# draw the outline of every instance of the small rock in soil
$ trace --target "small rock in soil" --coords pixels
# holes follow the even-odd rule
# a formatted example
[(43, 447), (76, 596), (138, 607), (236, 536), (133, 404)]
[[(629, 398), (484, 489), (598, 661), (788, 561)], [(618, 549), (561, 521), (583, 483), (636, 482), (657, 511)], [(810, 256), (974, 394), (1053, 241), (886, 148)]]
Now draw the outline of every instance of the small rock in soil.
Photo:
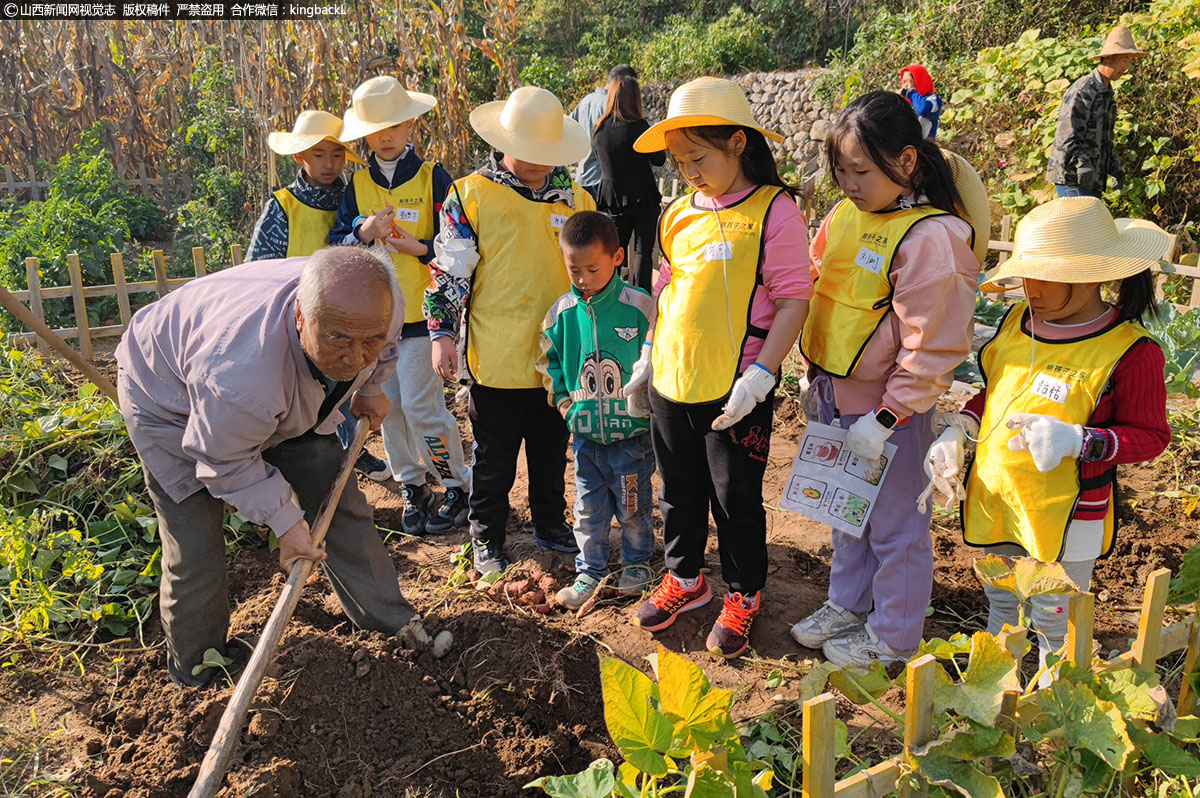
[(281, 726), (281, 718), (276, 712), (258, 712), (251, 718), (248, 728), (250, 735), (262, 741), (267, 741), (275, 738), (279, 733)]
[(444, 630), (436, 636), (433, 642), (432, 650), (433, 656), (437, 659), (443, 658), (449, 651), (453, 643), (453, 634), (448, 630)]
[(365, 659), (358, 662), (355, 669), (355, 674), (356, 678), (362, 678), (371, 670), (371, 664), (369, 660)]
[(101, 742), (97, 739), (89, 739), (86, 744), (86, 751), (89, 756), (94, 756), (100, 753), (102, 746)]
[(351, 661), (355, 663), (360, 662), (368, 657), (369, 653), (367, 649), (363, 647), (360, 647), (353, 653)]

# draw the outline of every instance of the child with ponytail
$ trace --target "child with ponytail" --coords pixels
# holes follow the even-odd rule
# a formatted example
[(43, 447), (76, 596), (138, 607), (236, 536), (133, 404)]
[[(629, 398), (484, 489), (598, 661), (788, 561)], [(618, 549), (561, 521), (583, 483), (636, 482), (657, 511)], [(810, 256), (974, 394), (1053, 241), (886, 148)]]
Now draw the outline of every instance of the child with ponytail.
[(828, 601), (792, 627), (792, 637), (803, 646), (822, 649), (827, 658), (838, 665), (906, 660), (918, 647), (932, 588), (933, 560), (929, 513), (916, 510), (915, 501), (924, 486), (921, 461), (934, 439), (933, 408), (939, 396), (951, 385), (953, 372), (969, 352), (979, 261), (973, 246), (987, 243), (987, 220), (965, 210), (987, 206), (982, 184), (967, 164), (926, 139), (910, 105), (898, 94), (874, 91), (847, 106), (825, 142), (829, 168), (846, 197), (823, 221), (810, 250), (816, 283), (800, 348), (810, 367), (806, 407), (822, 422), (847, 429), (846, 448), (864, 461), (880, 461), (887, 440), (898, 446), (872, 515), (860, 537), (835, 531)]

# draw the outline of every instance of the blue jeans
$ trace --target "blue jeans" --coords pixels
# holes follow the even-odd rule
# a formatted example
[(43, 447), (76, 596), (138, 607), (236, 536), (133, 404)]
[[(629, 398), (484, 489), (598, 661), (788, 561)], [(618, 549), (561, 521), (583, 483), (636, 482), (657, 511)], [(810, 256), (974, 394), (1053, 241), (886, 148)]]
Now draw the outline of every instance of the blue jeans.
[(599, 580), (607, 574), (610, 554), (610, 530), (613, 517), (617, 518), (622, 530), (622, 558), (626, 565), (645, 563), (655, 554), (652, 515), (652, 479), (655, 463), (650, 435), (644, 434), (633, 438), (609, 444), (601, 444), (576, 434), (573, 442), (577, 495), (574, 534), (581, 553), (576, 557), (576, 570)]
[(1090, 197), (1101, 198), (1100, 192), (1092, 189), (1087, 189), (1076, 186), (1072, 186), (1060, 184), (1055, 184), (1056, 191), (1059, 198), (1068, 197)]
[(344, 418), (337, 430), (337, 435), (342, 444), (343, 448), (347, 447), (353, 438), (356, 426), (357, 420), (352, 414), (350, 409), (351, 399), (347, 398), (345, 402), (340, 408)]

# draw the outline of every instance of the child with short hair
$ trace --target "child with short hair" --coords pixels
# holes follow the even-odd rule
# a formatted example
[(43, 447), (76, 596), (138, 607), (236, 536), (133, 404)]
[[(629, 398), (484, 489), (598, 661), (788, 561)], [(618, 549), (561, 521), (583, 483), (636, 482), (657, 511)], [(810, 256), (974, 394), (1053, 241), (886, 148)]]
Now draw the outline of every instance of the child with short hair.
[[(791, 628), (792, 637), (804, 647), (820, 649), (834, 665), (901, 662), (913, 654), (920, 643), (933, 583), (933, 554), (929, 512), (918, 510), (915, 500), (924, 487), (921, 459), (934, 439), (934, 405), (952, 382), (954, 371), (970, 351), (979, 252), (987, 239), (986, 193), (970, 166), (947, 156), (925, 137), (908, 103), (898, 94), (880, 91), (861, 96), (845, 109), (825, 142), (829, 168), (846, 197), (825, 218), (811, 246), (812, 264), (817, 279), (800, 350), (810, 366), (810, 396), (820, 422), (846, 428), (845, 448), (865, 462), (880, 462), (887, 441), (897, 446), (873, 512), (860, 537), (835, 530), (827, 602)], [(982, 207), (982, 217), (967, 211)]]
[(549, 404), (535, 365), (540, 353), (540, 324), (546, 310), (570, 287), (558, 241), (563, 226), (576, 212), (596, 209), (592, 196), (572, 180), (565, 166), (583, 159), (589, 148), (588, 133), (563, 112), (559, 99), (544, 89), (527, 86), (514, 90), (507, 100), (488, 103), (471, 111), (471, 127), (494, 149), (487, 165), (454, 183), (443, 206), (442, 227), (435, 240), (434, 281), (425, 294), (425, 312), (433, 341), (433, 366), (441, 376), (469, 385), (469, 417), (475, 444), (473, 478), (469, 501), (474, 564), (483, 574), (506, 570), (509, 564), (504, 548), (510, 506), (508, 496), (515, 479), (518, 454), (524, 442), (529, 478), (529, 503), (536, 547), (574, 553), (578, 550), (570, 527), (564, 522), (566, 449), (569, 433), (563, 418)]
[(616, 225), (607, 215), (593, 211), (580, 211), (565, 222), (559, 241), (572, 288), (553, 305), (542, 324), (542, 355), (536, 364), (552, 404), (565, 418), (574, 436), (576, 494), (574, 535), (580, 551), (576, 558), (577, 579), (557, 594), (558, 603), (576, 610), (591, 596), (608, 573), (610, 528), (614, 515), (621, 524), (623, 568), (615, 589), (622, 594), (641, 593), (652, 575), (646, 564), (654, 553), (651, 484), (655, 466), (647, 418), (630, 415), (622, 388), (638, 358), (654, 317), (654, 302), (647, 293), (626, 283), (617, 272), (625, 257)]
[[(446, 406), (443, 382), (431, 368), (432, 345), (420, 302), (431, 280), (429, 267), (442, 204), (452, 180), (442, 165), (421, 159), (409, 140), (415, 119), (437, 105), (433, 96), (405, 90), (394, 77), (372, 77), (354, 90), (352, 104), (345, 114), (342, 142), (365, 138), (371, 151), (367, 169), (356, 171), (344, 196), (329, 241), (335, 244), (381, 245), (389, 251), (406, 304), (395, 377), (382, 385), (392, 407), (380, 429), (391, 475), (401, 484), (404, 504), (400, 528), (408, 535), (443, 534), (465, 522), (471, 473), (465, 462), (457, 422)], [(427, 484), (431, 473), (446, 489), (437, 502)]]
[[(1155, 313), (1155, 289), (1151, 268), (1170, 248), (1170, 235), (1147, 220), (1113, 219), (1103, 201), (1095, 198), (1061, 198), (1035, 208), (1018, 223), (1012, 256), (986, 276), (982, 291), (999, 291), (1003, 280), (1021, 278), (1026, 300), (1010, 306), (995, 335), (978, 353), (985, 384), (928, 450), (925, 469), (935, 487), (952, 500), (960, 499), (964, 541), (998, 555), (1030, 556), (1044, 562), (1059, 562), (1081, 591), (1088, 591), (1096, 560), (1112, 552), (1116, 532), (1115, 491), (1117, 466), (1153, 460), (1169, 445), (1163, 351), (1141, 324), (1143, 316)], [(1030, 617), (1038, 637), (1041, 664), (1065, 643), (1070, 594), (1032, 596)], [(989, 605), (987, 632), (994, 634), (1018, 623), (1018, 597), (1002, 589), (984, 586)], [(961, 474), (966, 440), (977, 442), (974, 461), (963, 485)], [(1115, 304), (1104, 301), (1100, 286), (1118, 280)]]
[(651, 434), (662, 481), (659, 505), (663, 518), (667, 575), (638, 610), (634, 623), (651, 632), (668, 628), (681, 613), (707, 605), (713, 594), (703, 573), (710, 511), (716, 522), (722, 577), (730, 588), (705, 644), (718, 657), (733, 658), (749, 648), (751, 624), (760, 611), (767, 574), (766, 516), (761, 492), (773, 427), (773, 397), (779, 369), (805, 322), (811, 286), (807, 266), (807, 227), (788, 186), (782, 179), (766, 139), (783, 138), (759, 125), (742, 90), (730, 80), (706, 77), (684, 84), (672, 94), (666, 119), (648, 129), (633, 145), (641, 153), (667, 149), (681, 174), (697, 192), (676, 199), (663, 213), (658, 226), (663, 258), (657, 282), (657, 324), (625, 389), (626, 396), (647, 395), (652, 416)]

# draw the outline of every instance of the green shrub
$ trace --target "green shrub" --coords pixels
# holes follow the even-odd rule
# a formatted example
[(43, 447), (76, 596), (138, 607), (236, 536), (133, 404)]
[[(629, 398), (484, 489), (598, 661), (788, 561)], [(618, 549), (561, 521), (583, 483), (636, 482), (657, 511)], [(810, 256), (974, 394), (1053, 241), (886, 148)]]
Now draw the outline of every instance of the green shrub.
[(724, 17), (707, 24), (677, 15), (668, 18), (662, 29), (656, 32), (638, 52), (635, 64), (644, 80), (663, 80), (774, 69), (777, 63), (775, 56), (765, 45), (766, 32), (760, 18), (735, 5)]

